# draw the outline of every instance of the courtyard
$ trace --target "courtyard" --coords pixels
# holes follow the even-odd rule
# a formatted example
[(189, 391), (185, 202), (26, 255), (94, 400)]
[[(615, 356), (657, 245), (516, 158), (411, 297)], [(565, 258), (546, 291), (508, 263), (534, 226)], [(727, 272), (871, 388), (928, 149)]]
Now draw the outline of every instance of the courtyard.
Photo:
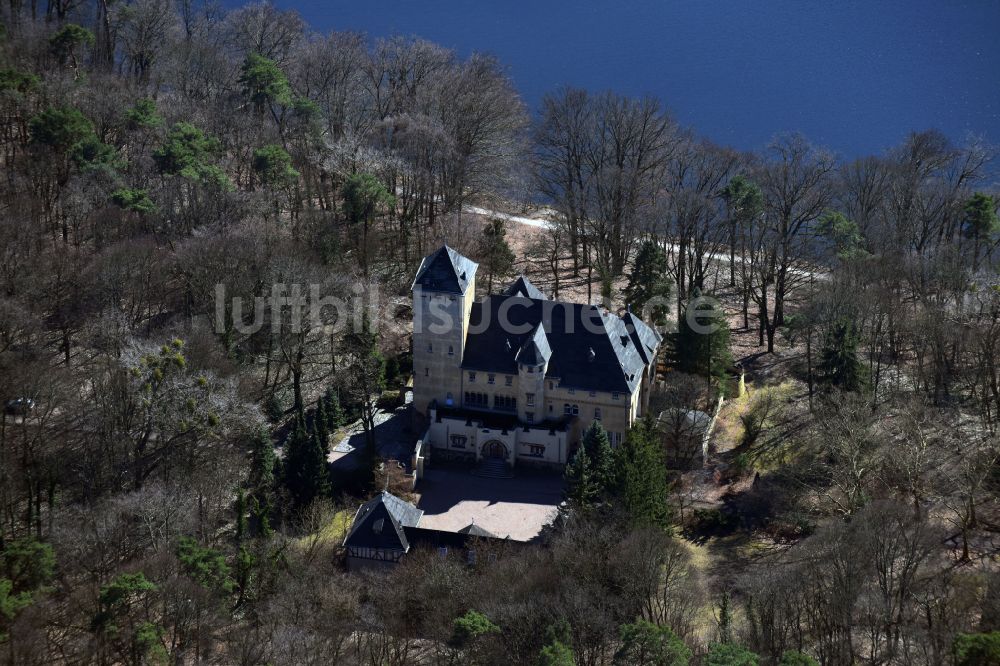
[(544, 525), (552, 521), (562, 500), (564, 481), (560, 474), (538, 472), (531, 470), (515, 470), (515, 478), (499, 479), (474, 476), (469, 470), (456, 468), (428, 468), (417, 486), (418, 505), (424, 512), (419, 527), (448, 531), (457, 531), (472, 523), (498, 536), (520, 541), (529, 541), (538, 535)]

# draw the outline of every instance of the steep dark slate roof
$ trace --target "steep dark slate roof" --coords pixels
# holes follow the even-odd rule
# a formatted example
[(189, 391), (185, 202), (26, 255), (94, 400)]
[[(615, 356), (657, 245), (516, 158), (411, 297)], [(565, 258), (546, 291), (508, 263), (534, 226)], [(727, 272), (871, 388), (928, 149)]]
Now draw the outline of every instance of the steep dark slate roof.
[(507, 288), (502, 295), (511, 296), (520, 296), (528, 298), (543, 300), (545, 299), (545, 295), (525, 277), (521, 275), (512, 283)]
[(409, 543), (405, 535), (404, 528), (414, 526), (418, 523), (423, 511), (387, 492), (383, 492), (359, 507), (351, 528), (343, 544), (348, 547), (376, 548), (386, 550), (400, 550), (406, 552), (409, 548)]
[(585, 390), (631, 392), (641, 380), (646, 360), (623, 320), (594, 306), (512, 296), (491, 296), (472, 305), (470, 326), (462, 368), (510, 374), (517, 372), (517, 356), (528, 341), (535, 338), (537, 326), (542, 326), (551, 351), (546, 376), (560, 378), (562, 386)]
[(551, 357), (552, 352), (543, 327), (540, 323), (534, 329), (532, 333), (521, 347), (515, 357), (516, 363), (532, 366), (538, 366), (543, 365), (548, 362)]
[(419, 285), (423, 290), (460, 295), (464, 294), (479, 265), (445, 245), (432, 254), (424, 258), (416, 275), (411, 290)]
[(662, 336), (654, 329), (649, 326), (642, 320), (629, 311), (622, 319), (630, 333), (632, 339), (644, 361), (647, 365), (652, 361), (659, 346), (662, 341)]

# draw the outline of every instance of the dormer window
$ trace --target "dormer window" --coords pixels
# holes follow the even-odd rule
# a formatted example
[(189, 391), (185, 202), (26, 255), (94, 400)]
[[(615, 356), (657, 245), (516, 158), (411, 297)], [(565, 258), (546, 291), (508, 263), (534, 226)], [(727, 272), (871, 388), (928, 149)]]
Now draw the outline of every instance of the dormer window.
[(495, 384), (495, 374), (488, 374), (488, 384), (493, 385)]

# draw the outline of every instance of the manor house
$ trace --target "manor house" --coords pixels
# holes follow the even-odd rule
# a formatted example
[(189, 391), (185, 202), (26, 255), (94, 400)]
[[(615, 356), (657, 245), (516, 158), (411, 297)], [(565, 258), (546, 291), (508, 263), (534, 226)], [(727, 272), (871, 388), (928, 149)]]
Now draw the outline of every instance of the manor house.
[(620, 444), (629, 426), (646, 412), (661, 336), (629, 310), (622, 317), (599, 306), (550, 300), (524, 277), (520, 277), (500, 293), (475, 300), (477, 264), (446, 245), (423, 259), (412, 286), (414, 319), (413, 348), (413, 406), (428, 428), (423, 439), (424, 455), (489, 461), (506, 469), (525, 464), (564, 466), (592, 421), (600, 421), (609, 433), (613, 446)]

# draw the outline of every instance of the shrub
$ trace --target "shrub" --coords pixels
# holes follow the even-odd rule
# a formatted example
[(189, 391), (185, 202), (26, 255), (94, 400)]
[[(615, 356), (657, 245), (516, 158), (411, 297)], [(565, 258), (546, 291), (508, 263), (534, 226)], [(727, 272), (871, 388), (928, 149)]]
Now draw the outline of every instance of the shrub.
[(966, 634), (959, 634), (955, 640), (954, 647), (956, 662), (957, 666), (1000, 666), (1000, 630), (988, 633)]

